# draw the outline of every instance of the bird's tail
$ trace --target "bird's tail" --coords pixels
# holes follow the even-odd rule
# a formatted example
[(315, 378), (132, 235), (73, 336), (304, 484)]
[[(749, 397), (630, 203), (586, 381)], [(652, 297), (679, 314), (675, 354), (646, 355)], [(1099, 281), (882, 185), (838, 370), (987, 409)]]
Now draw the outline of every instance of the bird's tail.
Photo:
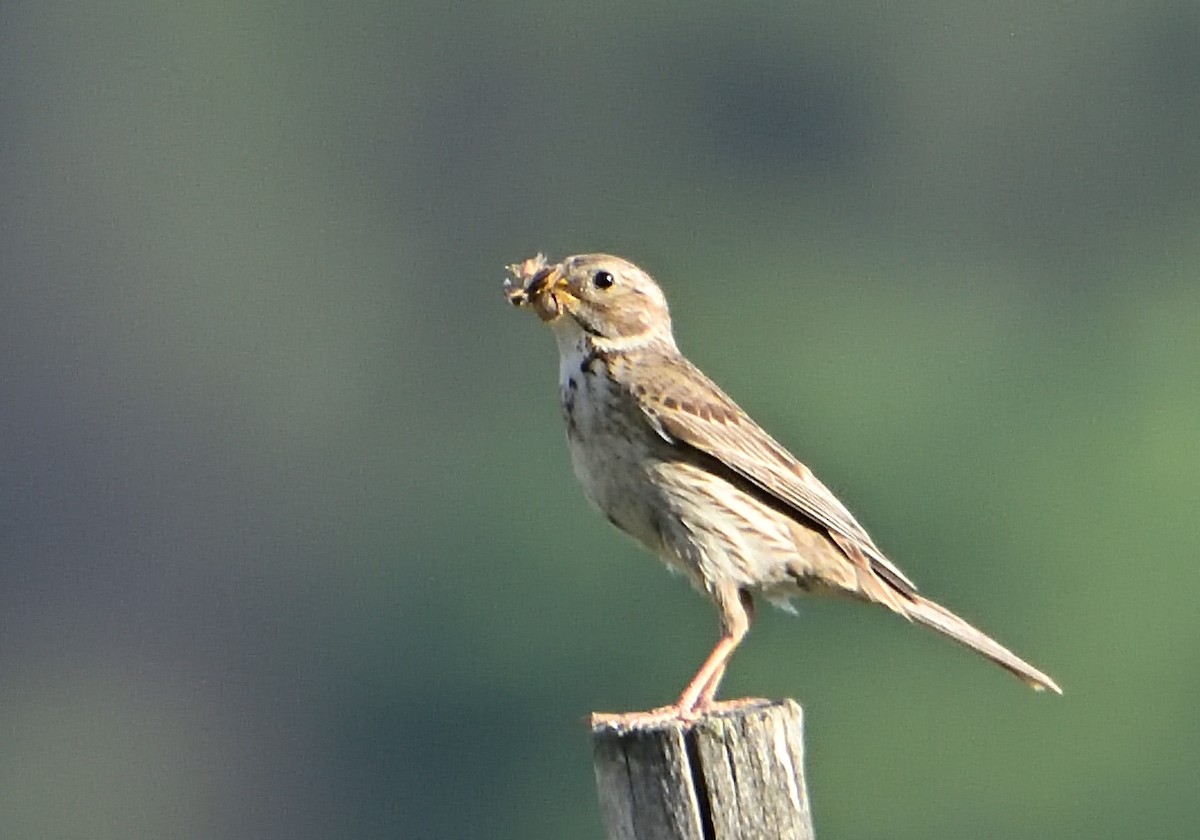
[(917, 622), (945, 634), (961, 644), (978, 652), (1007, 670), (1037, 691), (1049, 690), (1061, 695), (1062, 691), (1052, 678), (1028, 663), (1003, 646), (950, 611), (912, 592), (907, 599), (902, 612)]

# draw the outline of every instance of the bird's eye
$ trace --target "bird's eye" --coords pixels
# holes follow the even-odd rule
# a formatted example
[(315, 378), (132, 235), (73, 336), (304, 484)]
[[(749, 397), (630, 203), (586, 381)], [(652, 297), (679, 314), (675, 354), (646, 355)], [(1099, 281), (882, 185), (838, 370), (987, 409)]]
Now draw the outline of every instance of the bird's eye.
[(596, 272), (593, 277), (593, 284), (597, 289), (604, 290), (609, 288), (614, 285), (615, 280), (612, 274), (606, 271), (601, 270)]

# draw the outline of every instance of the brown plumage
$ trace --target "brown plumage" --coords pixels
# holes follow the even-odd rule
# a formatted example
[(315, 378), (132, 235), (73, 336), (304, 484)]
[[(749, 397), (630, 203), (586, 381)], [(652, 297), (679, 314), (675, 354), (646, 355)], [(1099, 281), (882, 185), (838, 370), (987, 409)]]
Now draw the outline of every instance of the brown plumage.
[(999, 664), (1037, 690), (1061, 691), (1052, 679), (952, 613), (919, 594), (914, 584), (887, 558), (839, 500), (804, 466), (677, 350), (665, 298), (651, 277), (630, 263), (614, 256), (596, 254), (571, 257), (552, 267), (539, 256), (511, 268), (519, 283), (505, 285), (512, 303), (529, 306), (553, 329), (560, 350), (560, 383), (573, 465), (589, 499), (615, 524), (668, 563), (684, 571), (717, 604), (722, 637), (670, 712), (692, 718), (712, 703), (729, 657), (750, 626), (754, 593), (779, 601), (803, 592), (835, 593), (882, 604), (900, 615), (941, 632)]

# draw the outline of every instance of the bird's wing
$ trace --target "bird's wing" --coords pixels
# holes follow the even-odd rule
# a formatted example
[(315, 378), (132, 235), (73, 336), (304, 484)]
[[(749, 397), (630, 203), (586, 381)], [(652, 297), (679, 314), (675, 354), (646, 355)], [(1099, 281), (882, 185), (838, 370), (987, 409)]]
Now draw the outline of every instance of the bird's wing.
[[(915, 592), (917, 587), (877, 548), (868, 534), (827, 487), (690, 362), (681, 356), (661, 360), (667, 367), (675, 367), (677, 375), (651, 379), (637, 375), (639, 369), (663, 370), (663, 363), (647, 367), (630, 365), (622, 372), (649, 421), (667, 441), (688, 446), (712, 457), (807, 520), (824, 528), (853, 563), (875, 570), (901, 590)], [(663, 387), (664, 380), (670, 383), (669, 388)]]

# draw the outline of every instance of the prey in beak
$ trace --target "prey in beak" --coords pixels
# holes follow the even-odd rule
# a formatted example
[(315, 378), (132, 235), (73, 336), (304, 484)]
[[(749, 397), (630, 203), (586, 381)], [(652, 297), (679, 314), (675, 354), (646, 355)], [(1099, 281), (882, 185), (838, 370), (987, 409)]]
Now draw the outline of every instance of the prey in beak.
[(548, 323), (557, 319), (564, 312), (564, 301), (559, 297), (566, 293), (565, 279), (560, 266), (548, 266), (544, 255), (540, 253), (533, 257), (507, 267), (513, 278), (505, 278), (504, 292), (509, 302), (518, 307), (531, 306), (542, 321)]

